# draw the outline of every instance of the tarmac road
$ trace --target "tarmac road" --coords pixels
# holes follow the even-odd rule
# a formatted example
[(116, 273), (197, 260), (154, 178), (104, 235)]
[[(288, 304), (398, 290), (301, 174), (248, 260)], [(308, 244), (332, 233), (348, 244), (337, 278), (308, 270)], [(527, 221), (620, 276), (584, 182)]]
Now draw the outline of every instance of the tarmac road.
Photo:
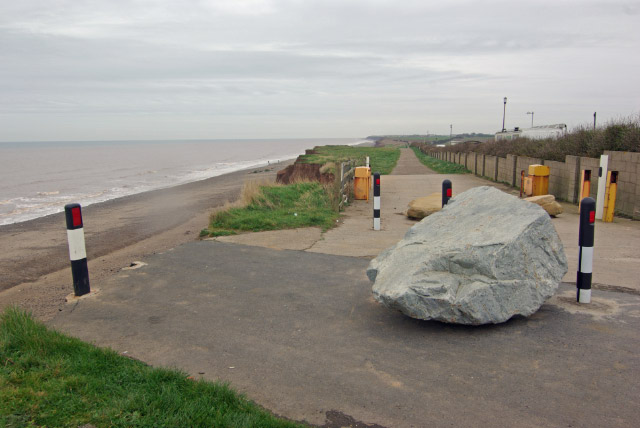
[[(468, 327), (415, 320), (381, 306), (372, 299), (371, 286), (365, 274), (369, 259), (402, 237), (413, 223), (401, 214), (410, 199), (433, 192), (445, 177), (454, 181), (454, 194), (489, 182), (470, 175), (403, 175), (383, 176), (382, 209), (382, 232), (371, 232), (370, 203), (358, 200), (349, 208), (339, 227), (321, 235), (319, 229), (267, 232), (224, 239), (189, 243), (143, 259), (148, 264), (134, 270), (123, 270), (101, 284), (101, 291), (69, 304), (50, 324), (83, 339), (107, 346), (154, 365), (178, 367), (196, 376), (225, 381), (277, 415), (326, 427), (554, 426), (633, 427), (638, 425), (640, 385), (640, 293), (637, 249), (640, 241), (640, 226), (622, 219), (607, 226), (596, 225), (596, 255), (604, 260), (594, 262), (594, 277), (611, 280), (594, 292), (591, 305), (575, 304), (575, 284), (561, 284), (559, 292), (531, 317), (520, 317), (496, 326)], [(576, 213), (569, 212), (554, 221), (570, 261), (568, 280), (575, 280)]]
[(576, 305), (574, 285), (561, 285), (560, 293), (529, 318), (516, 318), (498, 326), (466, 327), (414, 320), (374, 303), (365, 273), (368, 259), (265, 248), (210, 241), (185, 244), (171, 251), (148, 258), (146, 266), (122, 272), (107, 282), (101, 292), (69, 305), (51, 324), (84, 340), (111, 347), (153, 365), (174, 366), (209, 379), (227, 381), (261, 405), (279, 415), (319, 425), (326, 423), (331, 415), (348, 415), (361, 422), (385, 427), (496, 426), (538, 426), (625, 427), (637, 426), (640, 362), (640, 295), (599, 291), (588, 309)]

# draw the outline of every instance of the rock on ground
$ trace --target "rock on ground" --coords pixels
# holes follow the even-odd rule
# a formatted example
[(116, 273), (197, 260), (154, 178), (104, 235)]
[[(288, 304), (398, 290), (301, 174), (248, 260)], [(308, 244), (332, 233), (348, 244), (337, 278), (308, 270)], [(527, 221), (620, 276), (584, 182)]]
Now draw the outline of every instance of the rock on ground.
[(427, 196), (418, 198), (413, 200), (409, 203), (409, 208), (406, 213), (407, 217), (415, 219), (422, 219), (440, 210), (442, 206), (442, 193), (434, 193)]
[(563, 211), (562, 207), (559, 203), (555, 201), (555, 195), (542, 195), (538, 196), (534, 196), (523, 199), (541, 206), (550, 216), (554, 217), (562, 213)]
[(529, 316), (538, 310), (543, 303), (554, 294), (568, 267), (562, 244), (548, 215), (542, 208), (490, 187), (477, 187), (456, 196), (442, 210), (427, 217), (411, 228), (400, 242), (382, 253), (370, 263), (367, 274), (373, 284), (373, 296), (385, 306), (399, 310), (410, 317), (454, 323), (475, 325), (504, 322), (515, 315)]

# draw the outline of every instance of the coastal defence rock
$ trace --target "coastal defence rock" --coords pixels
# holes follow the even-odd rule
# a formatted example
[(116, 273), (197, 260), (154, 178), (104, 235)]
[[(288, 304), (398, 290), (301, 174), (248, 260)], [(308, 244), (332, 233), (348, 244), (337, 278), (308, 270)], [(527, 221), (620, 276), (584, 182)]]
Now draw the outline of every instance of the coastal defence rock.
[(515, 315), (529, 316), (538, 310), (542, 304), (556, 292), (559, 283), (567, 270), (567, 262), (562, 245), (548, 214), (541, 208), (491, 187), (477, 187), (455, 196), (442, 210), (427, 217), (411, 228), (400, 242), (383, 252), (370, 263), (367, 274), (373, 285), (374, 298), (388, 307), (396, 309), (413, 318), (471, 325), (505, 322)]
[(407, 217), (420, 220), (440, 210), (442, 206), (442, 193), (434, 193), (427, 196), (418, 198), (413, 200), (409, 203), (409, 207), (406, 213)]

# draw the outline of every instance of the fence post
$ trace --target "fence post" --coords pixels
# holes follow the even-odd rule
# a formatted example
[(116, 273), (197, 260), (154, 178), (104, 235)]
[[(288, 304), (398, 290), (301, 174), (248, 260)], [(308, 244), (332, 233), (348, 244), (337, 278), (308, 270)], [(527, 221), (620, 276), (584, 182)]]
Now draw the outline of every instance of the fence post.
[(577, 288), (577, 301), (580, 303), (590, 303), (591, 299), (592, 270), (593, 260), (594, 232), (595, 214), (596, 204), (594, 198), (586, 197), (581, 202), (579, 232), (579, 250), (577, 280), (576, 282)]
[(65, 205), (65, 212), (69, 250), (71, 265), (74, 292), (75, 296), (81, 296), (89, 293), (90, 289), (85, 242), (84, 236), (81, 206), (76, 203)]
[(380, 203), (380, 173), (375, 171), (374, 176), (374, 194), (373, 217), (373, 226), (374, 230), (379, 231), (380, 229), (380, 208), (381, 210)]

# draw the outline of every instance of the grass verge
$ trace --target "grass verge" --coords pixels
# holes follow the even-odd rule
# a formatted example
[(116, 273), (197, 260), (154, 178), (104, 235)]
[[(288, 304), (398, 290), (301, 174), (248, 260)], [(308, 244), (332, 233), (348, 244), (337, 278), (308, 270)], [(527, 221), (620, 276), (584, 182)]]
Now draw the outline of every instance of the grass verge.
[(42, 324), (33, 320), (27, 313), (15, 308), (7, 308), (0, 316), (0, 427), (76, 427), (91, 423), (97, 427), (181, 427), (188, 426), (233, 427), (302, 427), (294, 423), (278, 419), (224, 385), (200, 380), (196, 381), (189, 379), (187, 374), (176, 370), (158, 369), (119, 355), (111, 350), (98, 348), (89, 344), (48, 329)]
[(367, 147), (335, 146), (329, 145), (327, 146), (319, 146), (314, 148), (315, 153), (301, 156), (301, 162), (305, 163), (318, 164), (338, 163), (352, 159), (357, 161), (357, 165), (365, 165), (365, 159), (368, 155), (370, 159), (370, 164), (372, 172), (379, 172), (383, 175), (391, 173), (397, 163), (401, 151), (395, 147)]
[(467, 173), (471, 172), (462, 165), (457, 164), (437, 159), (422, 153), (418, 147), (410, 147), (414, 152), (419, 160), (423, 164), (434, 171), (441, 174), (458, 174)]
[(288, 185), (274, 185), (250, 186), (249, 196), (246, 189), (243, 193), (244, 206), (231, 208), (212, 214), (209, 227), (201, 232), (201, 236), (220, 236), (232, 234), (242, 231), (260, 231), (286, 229), (314, 226), (321, 227), (324, 231), (333, 226), (339, 217), (332, 192), (328, 188), (317, 182), (299, 182)]

